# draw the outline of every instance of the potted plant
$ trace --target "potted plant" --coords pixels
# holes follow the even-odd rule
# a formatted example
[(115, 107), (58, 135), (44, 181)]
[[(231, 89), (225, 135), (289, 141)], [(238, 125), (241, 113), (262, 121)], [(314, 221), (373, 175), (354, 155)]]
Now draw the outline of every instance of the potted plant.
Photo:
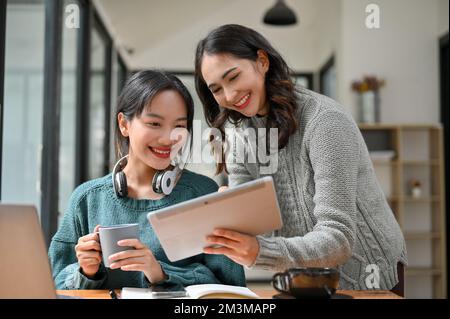
[(422, 186), (420, 181), (414, 178), (410, 180), (410, 186), (411, 196), (414, 198), (420, 198), (422, 194)]
[(366, 76), (360, 81), (354, 81), (352, 84), (352, 89), (359, 94), (360, 106), (360, 122), (365, 123), (375, 123), (380, 121), (379, 89), (385, 85), (385, 81), (374, 76)]

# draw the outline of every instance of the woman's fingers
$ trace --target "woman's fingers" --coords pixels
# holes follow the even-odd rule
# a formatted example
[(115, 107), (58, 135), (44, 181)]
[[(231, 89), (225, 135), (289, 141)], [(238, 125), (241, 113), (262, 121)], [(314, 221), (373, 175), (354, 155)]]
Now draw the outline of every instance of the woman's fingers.
[(237, 263), (242, 265), (245, 264), (245, 260), (238, 254), (237, 255), (236, 251), (225, 247), (214, 248), (210, 247), (205, 247), (202, 252), (209, 254), (224, 255), (232, 260)]
[(99, 236), (97, 232), (96, 232), (89, 234), (79, 238), (78, 243), (88, 242), (90, 241), (94, 241), (99, 242)]
[(248, 248), (248, 235), (242, 234), (238, 232), (225, 229), (215, 229), (212, 235), (207, 236), (207, 240), (208, 244), (225, 246), (234, 250), (241, 252), (245, 252)]
[(109, 260), (113, 263), (109, 266), (113, 269), (120, 268), (123, 270), (129, 270), (144, 271), (145, 267), (150, 265), (152, 254), (150, 250), (143, 244), (137, 239), (126, 239), (118, 242), (118, 246), (125, 246), (134, 247), (136, 250), (129, 250), (117, 253), (109, 256)]
[(75, 250), (78, 251), (85, 251), (90, 250), (101, 251), (101, 247), (99, 243), (97, 241), (93, 240), (90, 241), (78, 243), (75, 247)]
[(218, 228), (213, 231), (213, 235), (223, 237), (225, 237), (235, 241), (243, 241), (247, 235), (234, 231), (226, 229), (225, 229)]
[(83, 273), (89, 277), (95, 275), (99, 268), (99, 266), (102, 260), (101, 251), (101, 247), (99, 242), (99, 238), (98, 231), (100, 226), (98, 224), (94, 229), (93, 233), (80, 237), (75, 247), (76, 256)]
[(145, 250), (126, 250), (128, 251), (123, 251), (109, 256), (108, 259), (112, 262), (124, 259), (136, 257), (140, 257), (145, 256), (146, 253)]
[(100, 264), (102, 262), (95, 258), (84, 258), (80, 260), (79, 263), (81, 267), (91, 266), (95, 266)]
[(128, 246), (133, 247), (136, 249), (142, 249), (146, 248), (146, 246), (142, 244), (139, 240), (140, 239), (125, 239), (117, 242), (118, 245), (121, 246)]
[(223, 254), (239, 264), (246, 265), (248, 266), (253, 264), (259, 252), (259, 244), (256, 237), (225, 229), (215, 229), (212, 235), (207, 236), (207, 243), (213, 245), (220, 245), (221, 247), (204, 247), (204, 253), (211, 254)]
[(121, 268), (124, 266), (135, 264), (145, 264), (145, 261), (143, 257), (136, 257), (132, 258), (129, 258), (120, 260), (110, 264), (110, 268), (112, 269)]
[(145, 270), (145, 265), (143, 264), (132, 264), (128, 265), (125, 265), (121, 267), (121, 270), (126, 271), (140, 271), (144, 272)]
[(102, 258), (99, 252), (91, 251), (83, 251), (81, 252), (77, 252), (77, 256), (78, 260), (94, 258), (95, 259), (99, 262), (101, 262)]
[(234, 257), (234, 250), (226, 247), (206, 247), (203, 249), (204, 253), (213, 254), (223, 254), (229, 256), (233, 255)]
[(100, 225), (96, 225), (92, 233), (88, 234), (84, 236), (80, 237), (78, 242), (86, 242), (94, 240), (95, 241), (99, 242), (99, 228), (101, 227)]
[(223, 246), (236, 250), (240, 250), (242, 244), (239, 242), (223, 237), (216, 236), (210, 235), (211, 236), (207, 236), (207, 243), (213, 245), (218, 245)]
[(220, 188), (219, 186), (218, 192), (221, 192), (226, 190), (230, 187), (226, 186), (221, 186)]

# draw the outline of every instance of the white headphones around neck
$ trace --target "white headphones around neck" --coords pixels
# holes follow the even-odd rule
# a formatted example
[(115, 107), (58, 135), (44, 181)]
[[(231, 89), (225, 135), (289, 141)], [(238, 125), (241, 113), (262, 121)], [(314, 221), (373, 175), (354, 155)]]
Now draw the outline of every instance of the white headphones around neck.
[[(155, 173), (152, 180), (152, 187), (154, 192), (160, 194), (168, 195), (171, 193), (179, 179), (189, 156), (189, 150), (191, 139), (190, 134), (184, 129), (180, 130), (175, 130), (171, 133), (175, 134), (171, 137), (181, 137), (181, 144), (175, 146), (180, 146), (175, 155), (172, 159), (171, 163), (174, 168), (172, 169), (160, 170)], [(126, 176), (123, 170), (126, 165), (127, 161), (129, 155), (126, 155), (118, 160), (113, 169), (112, 176), (112, 181), (115, 194), (119, 197), (124, 197), (128, 196), (128, 190)]]
[[(153, 189), (156, 193), (161, 194), (169, 195), (172, 191), (181, 175), (183, 168), (175, 164), (175, 167), (171, 170), (165, 170), (157, 171), (154, 176), (152, 180), (152, 185)], [(119, 197), (124, 197), (128, 196), (128, 190), (126, 176), (122, 169), (126, 166), (126, 164), (129, 154), (120, 159), (115, 165), (113, 169), (112, 176), (112, 181), (115, 194)]]

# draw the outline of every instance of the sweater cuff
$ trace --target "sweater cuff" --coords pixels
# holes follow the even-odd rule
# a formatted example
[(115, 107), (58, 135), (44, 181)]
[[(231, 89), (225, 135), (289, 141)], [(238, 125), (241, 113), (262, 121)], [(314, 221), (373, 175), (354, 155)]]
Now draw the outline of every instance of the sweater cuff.
[(167, 284), (171, 282), (172, 280), (171, 276), (168, 273), (165, 269), (166, 264), (164, 262), (158, 261), (161, 267), (161, 269), (164, 275), (164, 279), (160, 281), (152, 283), (147, 279), (147, 284), (148, 282), (149, 286), (160, 285)]
[(141, 273), (141, 287), (146, 288), (148, 288), (152, 286), (152, 284), (148, 279), (142, 271)]
[(76, 272), (75, 270), (72, 280), (71, 279), (72, 283), (74, 289), (97, 289), (101, 287), (105, 281), (107, 276), (106, 270), (101, 266), (100, 266), (99, 270), (95, 276), (91, 279), (84, 275), (80, 267), (79, 266)]
[(250, 269), (256, 267), (260, 269), (267, 270), (278, 270), (283, 269), (283, 265), (281, 263), (283, 259), (283, 255), (281, 250), (279, 246), (276, 242), (274, 238), (268, 238), (260, 236), (256, 236), (257, 240), (258, 240), (260, 249), (259, 248), (259, 253), (253, 265), (248, 268)]

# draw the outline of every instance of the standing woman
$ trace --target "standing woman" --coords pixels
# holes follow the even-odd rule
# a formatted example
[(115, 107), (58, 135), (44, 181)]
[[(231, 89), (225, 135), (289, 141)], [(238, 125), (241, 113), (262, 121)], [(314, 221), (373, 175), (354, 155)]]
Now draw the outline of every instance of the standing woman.
[[(290, 69), (280, 55), (263, 36), (251, 29), (238, 25), (224, 25), (214, 30), (198, 43), (195, 61), (195, 78), (197, 92), (203, 105), (206, 119), (210, 126), (221, 130), (223, 138), (233, 139), (231, 146), (241, 142), (235, 136), (225, 136), (225, 126), (244, 129), (278, 128), (278, 169), (271, 174), (262, 174), (262, 163), (238, 162), (230, 160), (243, 156), (232, 150), (230, 154), (222, 154), (222, 159), (228, 158), (217, 165), (218, 172), (227, 170), (230, 187), (267, 175), (273, 176), (281, 210), (284, 227), (273, 233), (255, 237), (225, 229), (217, 229), (208, 239), (208, 243), (222, 245), (204, 249), (207, 254), (223, 254), (246, 267), (278, 271), (294, 267), (339, 267), (341, 275), (340, 288), (362, 290), (371, 288), (392, 289), (402, 295), (403, 287), (398, 278), (403, 276), (403, 266), (407, 263), (405, 243), (399, 226), (377, 181), (367, 148), (360, 132), (352, 117), (335, 101), (306, 89), (296, 89), (290, 75)], [(259, 154), (256, 145), (249, 143), (244, 145), (248, 153)], [(371, 274), (375, 281), (368, 285), (366, 280)]]

